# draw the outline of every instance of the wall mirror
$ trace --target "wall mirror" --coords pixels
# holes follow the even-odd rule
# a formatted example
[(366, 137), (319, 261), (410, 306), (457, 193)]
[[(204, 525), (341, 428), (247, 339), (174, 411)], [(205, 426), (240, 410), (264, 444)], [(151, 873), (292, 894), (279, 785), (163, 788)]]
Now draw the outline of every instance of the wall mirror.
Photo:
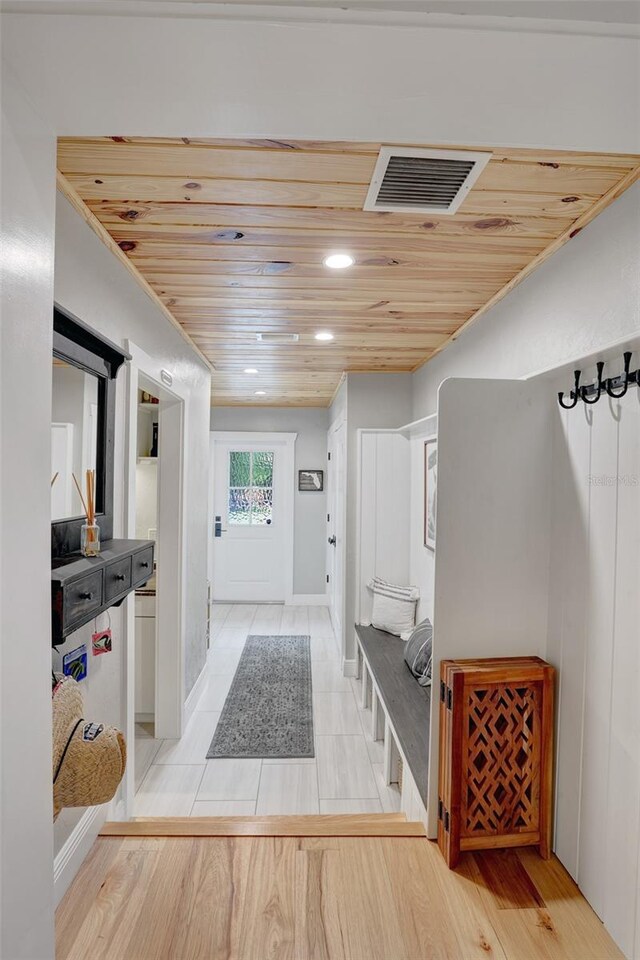
[[(97, 490), (102, 492), (101, 475), (104, 464), (98, 470), (98, 428), (100, 420), (100, 408), (104, 401), (104, 392), (99, 378), (54, 355), (52, 375), (51, 490), (51, 520), (56, 521), (82, 516), (83, 506), (73, 480), (74, 474), (84, 491), (84, 479), (87, 470), (96, 470)], [(103, 512), (104, 504), (97, 502), (97, 513)]]
[(102, 541), (111, 539), (113, 528), (113, 462), (115, 419), (115, 378), (119, 368), (128, 355), (57, 305), (54, 309), (51, 446), (51, 490), (52, 556), (58, 558), (78, 551), (80, 543), (80, 529), (84, 520), (84, 510), (73, 479), (74, 474), (83, 491), (86, 470), (95, 470), (96, 516)]

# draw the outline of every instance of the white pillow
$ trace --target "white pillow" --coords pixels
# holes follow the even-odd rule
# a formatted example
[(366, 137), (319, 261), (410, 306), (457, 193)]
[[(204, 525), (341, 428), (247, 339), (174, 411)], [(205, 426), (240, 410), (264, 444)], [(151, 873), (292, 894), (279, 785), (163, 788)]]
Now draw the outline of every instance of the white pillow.
[(419, 590), (415, 587), (403, 587), (389, 583), (375, 576), (367, 585), (373, 592), (373, 607), (371, 621), (372, 626), (399, 637), (403, 632), (412, 630), (415, 624), (416, 604), (419, 597)]

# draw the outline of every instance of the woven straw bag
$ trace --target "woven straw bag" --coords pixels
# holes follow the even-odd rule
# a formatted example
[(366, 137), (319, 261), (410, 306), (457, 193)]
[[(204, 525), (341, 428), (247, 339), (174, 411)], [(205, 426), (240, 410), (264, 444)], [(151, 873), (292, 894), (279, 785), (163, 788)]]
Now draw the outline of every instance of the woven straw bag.
[(53, 692), (53, 786), (54, 820), (63, 807), (82, 807), (102, 804), (112, 799), (124, 774), (126, 763), (126, 746), (123, 734), (114, 727), (84, 720), (82, 695), (76, 681), (69, 677), (57, 678), (59, 682)]

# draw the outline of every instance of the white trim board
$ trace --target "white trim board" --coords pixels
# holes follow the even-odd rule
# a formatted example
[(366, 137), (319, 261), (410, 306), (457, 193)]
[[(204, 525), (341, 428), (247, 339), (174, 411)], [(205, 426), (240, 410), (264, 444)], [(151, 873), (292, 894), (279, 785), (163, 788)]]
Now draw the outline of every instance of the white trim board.
[(184, 726), (185, 728), (194, 712), (199, 699), (203, 691), (207, 681), (207, 663), (214, 647), (210, 647), (207, 653), (207, 660), (187, 697), (184, 706)]
[(285, 606), (329, 606), (329, 597), (325, 594), (292, 594), (285, 602)]
[(54, 887), (54, 902), (57, 907), (76, 875), (81, 865), (87, 856), (105, 821), (110, 810), (109, 803), (99, 806), (89, 808), (83, 815), (54, 859), (53, 869)]

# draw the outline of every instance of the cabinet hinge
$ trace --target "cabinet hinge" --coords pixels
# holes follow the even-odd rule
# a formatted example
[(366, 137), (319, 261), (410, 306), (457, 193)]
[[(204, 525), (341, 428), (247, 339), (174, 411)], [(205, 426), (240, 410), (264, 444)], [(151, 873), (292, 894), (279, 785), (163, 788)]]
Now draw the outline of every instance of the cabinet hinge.
[(443, 823), (445, 831), (449, 832), (450, 827), (450, 823), (449, 812), (445, 810), (444, 813)]
[(328, 574), (326, 576), (326, 582), (328, 583), (330, 582), (330, 578)]
[(440, 702), (445, 703), (448, 709), (452, 709), (453, 695), (452, 688), (446, 686), (445, 682), (441, 680), (440, 687)]
[(330, 514), (327, 514), (327, 521), (329, 524), (330, 520)]
[(331, 458), (331, 454), (329, 451), (328, 454), (327, 458), (330, 462)]

